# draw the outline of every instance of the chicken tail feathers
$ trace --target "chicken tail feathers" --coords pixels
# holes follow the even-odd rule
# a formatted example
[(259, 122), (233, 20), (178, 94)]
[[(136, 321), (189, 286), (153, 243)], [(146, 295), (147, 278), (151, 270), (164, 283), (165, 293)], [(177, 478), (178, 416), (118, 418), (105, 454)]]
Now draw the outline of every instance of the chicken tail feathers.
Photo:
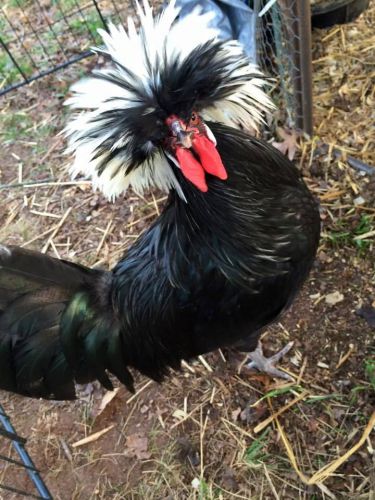
[(75, 383), (84, 383), (97, 379), (108, 389), (114, 389), (107, 371), (116, 375), (129, 389), (134, 391), (132, 377), (126, 366), (120, 328), (108, 302), (111, 274), (104, 271), (95, 270), (20, 248), (0, 246), (0, 388), (27, 396), (54, 399), (75, 399)]

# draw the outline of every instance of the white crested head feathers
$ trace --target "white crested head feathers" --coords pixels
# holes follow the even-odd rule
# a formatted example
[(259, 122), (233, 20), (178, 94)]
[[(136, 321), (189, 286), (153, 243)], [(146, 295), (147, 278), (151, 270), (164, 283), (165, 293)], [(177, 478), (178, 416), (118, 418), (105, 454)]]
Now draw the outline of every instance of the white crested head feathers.
[(200, 15), (198, 8), (188, 16), (178, 20), (178, 11), (173, 0), (162, 13), (154, 17), (150, 6), (146, 0), (142, 7), (138, 6), (140, 29), (136, 30), (133, 18), (129, 19), (127, 29), (110, 25), (109, 32), (99, 29), (104, 45), (94, 50), (109, 59), (110, 65), (94, 71), (92, 75), (73, 85), (72, 96), (65, 103), (77, 111), (64, 131), (69, 140), (68, 152), (74, 153), (75, 159), (70, 171), (75, 175), (82, 174), (91, 178), (94, 185), (112, 200), (130, 186), (139, 193), (152, 186), (165, 190), (176, 189), (184, 197), (173, 169), (163, 148), (165, 136), (165, 120), (171, 113), (187, 117), (193, 109), (199, 112), (203, 119), (220, 122), (231, 126), (256, 127), (262, 120), (262, 113), (274, 107), (262, 89), (265, 82), (256, 67), (249, 63), (238, 42), (217, 40), (215, 30), (209, 27), (211, 14)]

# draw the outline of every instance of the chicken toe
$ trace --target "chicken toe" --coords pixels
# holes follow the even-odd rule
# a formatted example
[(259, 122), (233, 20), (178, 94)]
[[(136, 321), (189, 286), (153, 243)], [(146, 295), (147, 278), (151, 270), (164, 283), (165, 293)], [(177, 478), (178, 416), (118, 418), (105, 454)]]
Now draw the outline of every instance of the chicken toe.
[(276, 368), (275, 365), (292, 347), (294, 343), (293, 341), (289, 342), (285, 347), (271, 357), (267, 358), (264, 356), (261, 342), (259, 341), (258, 345), (255, 351), (249, 353), (248, 356), (251, 361), (245, 365), (252, 370), (254, 368), (273, 377), (286, 379), (287, 380), (294, 380), (291, 376), (284, 372)]

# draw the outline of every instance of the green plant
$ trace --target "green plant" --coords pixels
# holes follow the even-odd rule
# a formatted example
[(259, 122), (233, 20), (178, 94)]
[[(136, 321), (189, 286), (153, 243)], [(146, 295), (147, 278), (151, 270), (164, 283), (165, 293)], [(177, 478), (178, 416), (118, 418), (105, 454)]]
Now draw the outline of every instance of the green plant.
[(10, 7), (15, 8), (19, 8), (17, 7), (23, 8), (27, 7), (31, 0), (8, 0), (7, 5)]
[(199, 490), (199, 500), (207, 500), (209, 497), (209, 487), (206, 481), (202, 478), (200, 480), (199, 487), (198, 492)]
[[(4, 86), (11, 85), (22, 79), (22, 76), (17, 68), (7, 54), (0, 54), (0, 81)], [(27, 63), (22, 60), (19, 64), (21, 70), (27, 76), (31, 75), (32, 71), (31, 66)]]
[(372, 242), (370, 239), (358, 239), (358, 237), (367, 233), (373, 230), (375, 226), (374, 225), (373, 216), (365, 214), (362, 214), (358, 222), (354, 227), (350, 225), (348, 220), (340, 220), (336, 222), (334, 228), (329, 228), (324, 236), (334, 248), (338, 248), (348, 246), (353, 246), (358, 249), (360, 256), (368, 249)]
[(271, 398), (287, 393), (295, 391), (299, 392), (302, 391), (302, 387), (297, 385), (292, 385), (278, 389), (275, 389), (268, 392), (261, 398), (260, 397), (259, 402), (267, 398)]
[(15, 113), (11, 113), (0, 115), (0, 121), (1, 127), (0, 138), (2, 138), (4, 142), (9, 143), (13, 142), (21, 138), (26, 136), (33, 122), (32, 118), (23, 112), (17, 112)]
[(60, 4), (61, 10), (64, 12), (68, 12), (77, 5), (76, 0), (52, 0), (52, 5), (56, 5)]
[(373, 389), (375, 390), (375, 359), (366, 359), (364, 363), (365, 365), (364, 370), (365, 368), (365, 373), (366, 377), (369, 381)]
[(357, 239), (356, 237), (360, 236), (369, 232), (374, 229), (373, 220), (370, 215), (362, 214), (360, 220), (353, 233), (354, 235), (353, 239), (354, 243), (361, 252), (367, 250), (371, 243), (371, 240), (367, 239)]
[(258, 465), (265, 460), (269, 455), (263, 451), (266, 445), (268, 444), (267, 435), (270, 429), (271, 428), (267, 428), (259, 437), (260, 438), (255, 439), (245, 452), (245, 459), (248, 464), (253, 465)]
[(101, 20), (95, 12), (88, 12), (85, 18), (85, 22), (83, 19), (79, 18), (72, 19), (69, 23), (70, 28), (78, 34), (85, 35), (88, 29), (95, 39), (95, 43), (99, 43), (100, 37), (97, 32), (98, 29), (103, 28), (103, 24)]

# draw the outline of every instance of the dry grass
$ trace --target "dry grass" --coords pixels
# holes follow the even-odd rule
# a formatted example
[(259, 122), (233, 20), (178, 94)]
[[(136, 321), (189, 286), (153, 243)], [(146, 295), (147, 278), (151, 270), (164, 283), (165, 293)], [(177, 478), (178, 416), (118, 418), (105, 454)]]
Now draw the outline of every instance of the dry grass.
[[(367, 13), (353, 24), (314, 33), (315, 138), (302, 142), (299, 159), (307, 183), (321, 200), (324, 231), (316, 265), (310, 280), (290, 312), (267, 332), (264, 344), (273, 351), (293, 338), (296, 342), (291, 359), (283, 364), (295, 379), (295, 384), (272, 384), (268, 378), (238, 369), (241, 359), (231, 352), (214, 353), (184, 365), (182, 373), (174, 374), (162, 387), (139, 377), (135, 397), (121, 389), (100, 413), (101, 394), (97, 392), (74, 403), (36, 402), (1, 392), (1, 400), (19, 433), (28, 438), (28, 448), (55, 498), (150, 499), (266, 499), (371, 498), (375, 495), (374, 446), (369, 422), (373, 423), (375, 376), (372, 370), (375, 351), (372, 327), (353, 313), (360, 305), (375, 301), (374, 250), (375, 206), (374, 176), (364, 175), (346, 161), (346, 153), (369, 165), (375, 165), (373, 120), (369, 119), (374, 108), (373, 30), (375, 10), (374, 1)], [(56, 137), (66, 120), (61, 102), (71, 81), (77, 78), (78, 68), (72, 68), (5, 97), (0, 114), (1, 132), (0, 240), (44, 251), (56, 256), (96, 266), (111, 267), (162, 209), (165, 195), (154, 193), (142, 199), (131, 194), (111, 205), (85, 182), (71, 182), (64, 170), (63, 140)], [(0, 481), (32, 490), (22, 473), (0, 461)], [(325, 299), (337, 290), (343, 296), (342, 301), (332, 305)], [(0, 452), (10, 454), (9, 445), (0, 440)], [(324, 469), (344, 456), (338, 468)], [(89, 442), (73, 447), (74, 443), (89, 437)], [(348, 456), (358, 442), (362, 445)], [(105, 435), (93, 435), (104, 430)]]

